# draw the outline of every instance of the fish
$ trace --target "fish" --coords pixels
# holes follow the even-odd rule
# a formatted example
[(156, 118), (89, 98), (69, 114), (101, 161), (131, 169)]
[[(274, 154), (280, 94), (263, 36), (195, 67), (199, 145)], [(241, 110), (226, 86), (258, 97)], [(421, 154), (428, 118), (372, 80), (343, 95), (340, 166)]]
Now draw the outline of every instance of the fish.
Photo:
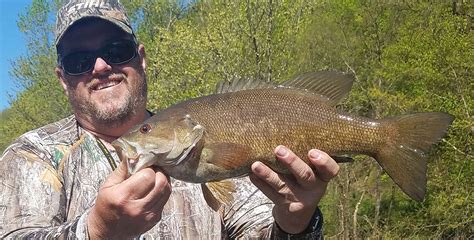
[(211, 207), (218, 208), (220, 204), (232, 201), (232, 193), (236, 190), (227, 179), (246, 176), (250, 173), (252, 163), (259, 161), (281, 174), (290, 174), (289, 170), (274, 157), (273, 149), (280, 144), (286, 146), (311, 167), (307, 154), (310, 149), (317, 148), (327, 153), (339, 163), (350, 161), (347, 154), (360, 154), (372, 156), (403, 192), (416, 201), (422, 201), (426, 193), (427, 173), (427, 156), (431, 147), (447, 134), (447, 130), (454, 120), (452, 115), (442, 112), (425, 112), (386, 117), (382, 119), (373, 119), (345, 112), (335, 106), (351, 91), (354, 80), (354, 75), (332, 70), (325, 70), (313, 72), (303, 73), (280, 84), (249, 78), (236, 78), (231, 81), (223, 81), (218, 84), (214, 94), (189, 99), (161, 110), (113, 142), (121, 161), (126, 161), (129, 174), (133, 174), (146, 167), (157, 166), (170, 176), (183, 181), (202, 184), (206, 199)]

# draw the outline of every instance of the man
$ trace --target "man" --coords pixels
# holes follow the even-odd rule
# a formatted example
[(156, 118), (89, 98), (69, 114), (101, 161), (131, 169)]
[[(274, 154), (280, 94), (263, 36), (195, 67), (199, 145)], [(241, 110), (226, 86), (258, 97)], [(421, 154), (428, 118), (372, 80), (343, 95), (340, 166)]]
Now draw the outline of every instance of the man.
[(233, 179), (238, 187), (232, 205), (224, 205), (216, 213), (207, 206), (198, 185), (170, 179), (157, 168), (146, 168), (128, 178), (125, 164), (119, 163), (117, 155), (109, 143), (151, 115), (146, 109), (147, 85), (145, 75), (146, 62), (144, 45), (138, 44), (122, 6), (116, 0), (104, 1), (80, 1), (76, 0), (68, 3), (57, 13), (56, 42), (59, 63), (55, 71), (72, 107), (74, 115), (30, 132), (23, 135), (7, 148), (0, 161), (0, 237), (5, 238), (61, 238), (122, 239), (135, 237), (168, 239), (283, 238), (295, 238), (312, 239), (322, 237), (322, 217), (317, 205), (325, 191), (328, 181), (337, 174), (339, 167), (327, 154), (314, 149), (308, 153), (314, 170), (282, 145), (275, 149), (276, 157), (292, 171), (293, 177), (279, 175), (261, 163), (252, 164), (253, 173), (249, 178)]

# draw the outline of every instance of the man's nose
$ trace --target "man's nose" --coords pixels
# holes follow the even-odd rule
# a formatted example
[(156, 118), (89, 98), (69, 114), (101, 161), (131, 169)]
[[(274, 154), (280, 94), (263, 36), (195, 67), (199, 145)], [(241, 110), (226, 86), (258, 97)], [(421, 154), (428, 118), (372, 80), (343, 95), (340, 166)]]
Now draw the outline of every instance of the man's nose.
[(100, 57), (99, 57), (95, 60), (95, 64), (92, 73), (95, 74), (99, 74), (99, 75), (107, 72), (111, 70), (113, 68), (107, 62)]

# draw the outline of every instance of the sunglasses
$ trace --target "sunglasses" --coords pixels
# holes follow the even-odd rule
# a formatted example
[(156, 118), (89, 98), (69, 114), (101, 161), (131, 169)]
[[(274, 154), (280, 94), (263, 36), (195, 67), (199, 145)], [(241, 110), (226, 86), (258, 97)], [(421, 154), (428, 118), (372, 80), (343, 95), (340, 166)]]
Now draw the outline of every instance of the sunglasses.
[(119, 40), (110, 43), (95, 51), (82, 51), (71, 53), (61, 58), (60, 59), (59, 63), (62, 68), (67, 74), (72, 76), (79, 75), (89, 72), (93, 69), (97, 58), (99, 57), (103, 59), (107, 64), (112, 65), (117, 65), (124, 64), (134, 59), (137, 55), (137, 43), (132, 40)]

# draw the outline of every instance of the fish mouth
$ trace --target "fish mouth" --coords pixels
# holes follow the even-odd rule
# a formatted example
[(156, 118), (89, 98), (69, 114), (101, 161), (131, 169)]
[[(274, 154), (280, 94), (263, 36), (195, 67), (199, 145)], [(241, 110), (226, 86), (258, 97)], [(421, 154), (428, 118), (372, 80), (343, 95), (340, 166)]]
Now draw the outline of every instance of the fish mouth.
[(119, 138), (115, 140), (110, 144), (114, 147), (118, 154), (121, 161), (123, 161), (126, 156), (124, 154), (124, 150), (126, 150), (126, 144)]
[(139, 163), (140, 157), (141, 155), (139, 154), (137, 154), (131, 157), (127, 157), (126, 161), (127, 165), (128, 171), (130, 174), (134, 174), (136, 172), (138, 163)]
[(129, 174), (133, 174), (135, 172), (137, 165), (142, 154), (136, 153), (132, 156), (127, 155), (130, 151), (128, 150), (131, 146), (119, 138), (112, 142), (111, 144), (116, 150), (119, 157), (120, 161), (126, 161)]

